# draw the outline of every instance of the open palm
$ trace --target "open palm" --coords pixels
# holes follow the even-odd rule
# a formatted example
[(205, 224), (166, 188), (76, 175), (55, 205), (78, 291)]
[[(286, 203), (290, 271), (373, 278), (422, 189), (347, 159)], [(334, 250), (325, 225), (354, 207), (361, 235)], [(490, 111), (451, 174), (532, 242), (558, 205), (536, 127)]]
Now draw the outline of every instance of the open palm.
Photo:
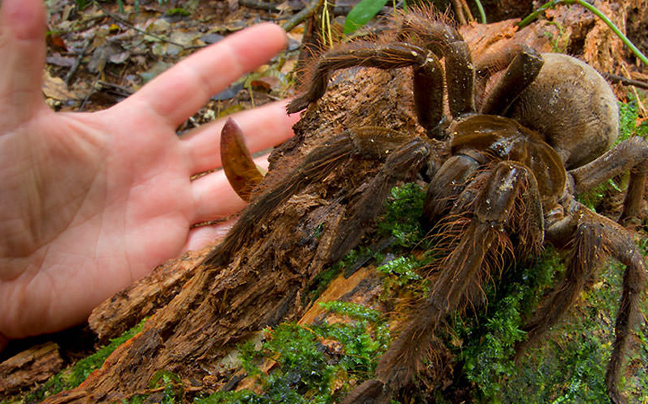
[[(190, 182), (191, 175), (219, 166), (218, 139), (221, 123), (217, 122), (181, 137), (176, 136), (175, 129), (205, 103), (209, 97), (243, 74), (266, 61), (285, 45), (285, 34), (273, 24), (262, 24), (246, 30), (192, 56), (159, 77), (130, 98), (106, 111), (94, 113), (53, 113), (44, 102), (40, 91), (44, 54), (44, 13), (42, 0), (3, 0), (0, 12), (0, 176), (0, 336), (16, 338), (58, 330), (82, 321), (94, 306), (120, 289), (145, 275), (156, 265), (188, 248), (201, 246), (214, 229), (189, 230), (192, 224), (229, 215), (244, 206), (220, 175), (215, 173)], [(250, 136), (250, 148), (257, 151), (291, 136), (292, 118), (287, 117), (281, 104), (272, 104), (253, 111), (243, 112), (235, 119)]]

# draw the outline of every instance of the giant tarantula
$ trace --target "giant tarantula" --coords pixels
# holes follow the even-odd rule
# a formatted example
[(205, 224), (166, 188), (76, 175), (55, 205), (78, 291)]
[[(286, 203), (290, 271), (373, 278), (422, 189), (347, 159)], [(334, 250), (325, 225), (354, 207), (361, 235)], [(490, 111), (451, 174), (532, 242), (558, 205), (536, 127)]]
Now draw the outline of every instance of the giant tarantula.
[[(313, 70), (305, 94), (293, 100), (287, 108), (292, 114), (316, 102), (325, 94), (331, 72), (352, 67), (366, 67), (382, 69), (413, 68), (413, 104), (419, 124), (426, 130), (427, 138), (378, 127), (351, 127), (335, 135), (311, 151), (295, 169), (270, 190), (256, 198), (222, 244), (207, 260), (208, 264), (225, 264), (262, 218), (305, 187), (323, 179), (348, 158), (385, 161), (347, 212), (329, 251), (328, 260), (333, 263), (353, 248), (378, 215), (391, 187), (415, 174), (429, 179), (422, 222), (434, 233), (443, 233), (441, 240), (449, 253), (437, 267), (439, 275), (428, 294), (378, 364), (374, 379), (365, 382), (348, 395), (344, 403), (385, 403), (407, 385), (425, 357), (431, 355), (438, 343), (434, 333), (446, 316), (476, 300), (491, 269), (497, 266), (506, 252), (518, 261), (536, 256), (546, 242), (566, 251), (566, 272), (527, 325), (528, 344), (536, 340), (558, 320), (574, 302), (603, 256), (609, 255), (625, 265), (623, 291), (616, 322), (616, 338), (605, 378), (610, 399), (616, 403), (625, 401), (617, 386), (630, 333), (638, 317), (638, 303), (644, 293), (646, 278), (644, 258), (633, 242), (631, 234), (621, 225), (588, 209), (574, 197), (625, 171), (632, 171), (621, 219), (637, 217), (642, 200), (648, 161), (648, 144), (641, 138), (631, 138), (610, 149), (617, 137), (618, 113), (615, 97), (606, 82), (593, 68), (569, 56), (554, 54), (540, 54), (524, 46), (512, 46), (508, 51), (474, 64), (468, 46), (454, 27), (416, 12), (405, 15), (396, 34), (376, 41), (356, 41), (321, 54)], [(505, 66), (493, 77), (494, 66)]]

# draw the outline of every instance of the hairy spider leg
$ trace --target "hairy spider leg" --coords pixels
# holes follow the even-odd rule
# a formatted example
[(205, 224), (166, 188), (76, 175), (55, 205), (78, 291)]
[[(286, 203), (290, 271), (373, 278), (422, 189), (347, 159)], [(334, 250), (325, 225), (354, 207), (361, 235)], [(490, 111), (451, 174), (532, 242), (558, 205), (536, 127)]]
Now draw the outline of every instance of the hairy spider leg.
[(624, 273), (622, 298), (618, 311), (615, 327), (615, 339), (611, 356), (606, 373), (606, 383), (609, 395), (614, 403), (626, 403), (626, 399), (620, 392), (618, 386), (625, 355), (629, 344), (629, 337), (633, 328), (638, 322), (641, 312), (639, 304), (646, 291), (646, 272), (645, 259), (634, 243), (632, 237), (623, 227), (608, 219), (593, 212), (589, 214), (594, 216), (593, 224), (600, 226), (602, 222), (605, 233), (604, 248), (614, 258), (626, 266)]
[(596, 159), (585, 165), (568, 171), (573, 180), (574, 194), (578, 195), (627, 171), (632, 171), (626, 194), (623, 211), (619, 220), (623, 221), (639, 217), (648, 167), (648, 143), (640, 137), (633, 137), (620, 143)]
[(299, 166), (283, 179), (271, 190), (252, 202), (228, 233), (224, 241), (205, 257), (204, 264), (215, 266), (225, 265), (250, 237), (255, 228), (265, 221), (269, 214), (293, 195), (304, 189), (309, 184), (322, 180), (344, 161), (351, 157), (357, 151), (350, 131), (345, 131), (313, 149)]
[[(399, 336), (380, 360), (376, 372), (376, 380), (367, 381), (360, 386), (345, 399), (344, 404), (368, 402), (389, 402), (387, 398), (410, 382), (414, 372), (420, 369), (422, 359), (432, 356), (435, 343), (434, 334), (438, 326), (449, 313), (459, 309), (466, 300), (467, 293), (472, 295), (476, 279), (487, 279), (491, 275), (482, 273), (489, 270), (490, 265), (486, 261), (494, 255), (501, 255), (502, 250), (510, 249), (510, 242), (506, 230), (511, 227), (510, 218), (521, 219), (514, 212), (521, 207), (525, 211), (527, 206), (536, 205), (536, 212), (541, 212), (539, 193), (534, 174), (525, 166), (519, 163), (510, 161), (501, 161), (496, 164), (486, 180), (485, 185), (475, 201), (473, 214), (467, 225), (456, 237), (457, 242), (452, 251), (439, 265), (440, 271), (428, 296), (416, 311)], [(534, 220), (521, 221), (522, 225), (533, 226), (539, 223)], [(539, 234), (543, 231), (539, 227), (535, 232)], [(496, 254), (490, 254), (496, 250)]]
[(357, 202), (354, 203), (352, 209), (348, 212), (329, 253), (328, 262), (333, 263), (339, 260), (358, 244), (367, 228), (371, 225), (382, 208), (384, 203), (392, 188), (400, 182), (410, 179), (418, 173), (427, 160), (430, 153), (429, 146), (426, 140), (418, 137), (411, 137), (395, 149), (390, 150), (389, 145), (385, 144), (385, 129), (379, 128), (363, 128), (362, 132), (356, 133), (356, 147), (369, 158), (378, 151), (382, 156), (387, 155), (385, 162), (378, 172), (371, 180)]
[(636, 220), (639, 216), (641, 209), (648, 171), (648, 160), (644, 160), (643, 162), (637, 165), (630, 170), (630, 177), (623, 205), (623, 210), (619, 218), (619, 223), (627, 223)]
[[(454, 119), (475, 112), (474, 95), (474, 68), (468, 46), (456, 29), (447, 25), (441, 21), (419, 21), (415, 18), (406, 16), (395, 42), (382, 42), (359, 41), (341, 45), (335, 49), (322, 54), (311, 71), (305, 94), (293, 100), (287, 107), (288, 113), (294, 113), (303, 109), (323, 96), (327, 87), (330, 73), (336, 70), (359, 66), (386, 69), (413, 67), (414, 73), (414, 103), (419, 122), (426, 130), (430, 138), (440, 139), (446, 136), (442, 128), (446, 120), (443, 113), (444, 74), (439, 59), (445, 58), (445, 79), (447, 86), (449, 111)], [(420, 42), (421, 46), (412, 45)]]
[[(475, 73), (469, 48), (456, 28), (446, 23), (443, 19), (431, 16), (429, 10), (422, 10), (418, 12), (406, 13), (402, 16), (402, 23), (398, 33), (397, 40), (404, 43), (411, 43), (416, 44), (430, 51), (437, 56), (445, 58), (445, 75), (447, 84), (448, 102), (450, 113), (455, 119), (463, 115), (475, 113), (474, 92), (474, 83)], [(423, 87), (419, 87), (418, 91), (428, 91)], [(415, 83), (414, 92), (417, 88)]]
[(443, 120), (443, 70), (437, 56), (430, 52), (417, 46), (397, 42), (385, 44), (379, 44), (371, 42), (360, 41), (343, 45), (336, 49), (324, 53), (319, 59), (313, 71), (306, 93), (292, 100), (287, 107), (288, 113), (294, 113), (306, 108), (310, 104), (322, 97), (326, 91), (330, 73), (338, 70), (357, 66), (390, 69), (409, 67), (414, 67), (414, 99), (419, 123), (429, 131), (433, 131)]
[[(566, 271), (563, 279), (553, 288), (553, 292), (536, 312), (532, 320), (524, 327), (528, 334), (528, 339), (516, 347), (518, 356), (556, 323), (574, 303), (585, 286), (586, 281), (596, 270), (605, 256), (611, 256), (626, 266), (623, 279), (623, 292), (616, 320), (613, 350), (606, 374), (606, 384), (610, 398), (615, 403), (622, 403), (626, 401), (618, 389), (618, 384), (624, 358), (629, 342), (629, 336), (640, 315), (639, 303), (646, 288), (646, 268), (643, 255), (638, 249), (628, 231), (617, 223), (592, 211), (580, 203), (573, 201), (567, 220), (569, 224), (561, 223), (563, 227), (571, 227), (573, 231), (572, 239), (567, 246), (570, 250)], [(547, 234), (551, 234), (554, 230), (548, 227)]]
[(347, 223), (342, 227), (341, 234), (331, 251), (330, 262), (339, 259), (359, 242), (358, 228), (363, 229), (377, 214), (389, 192), (397, 182), (405, 179), (413, 173), (417, 173), (429, 155), (429, 148), (423, 139), (412, 137), (396, 131), (377, 127), (364, 127), (347, 130), (317, 146), (307, 155), (302, 163), (269, 191), (252, 202), (229, 232), (224, 241), (207, 256), (204, 263), (208, 265), (225, 265), (236, 251), (240, 249), (256, 227), (265, 220), (273, 210), (309, 185), (322, 180), (343, 162), (356, 155), (362, 158), (377, 159), (387, 159), (385, 164), (371, 182), (367, 190), (352, 213), (348, 216)]
[[(477, 110), (483, 113), (484, 100), (490, 91), (487, 91), (487, 84), (492, 80), (493, 76), (508, 68), (521, 53), (535, 53), (536, 51), (523, 44), (514, 43), (506, 46), (488, 50), (481, 54), (475, 56), (475, 101), (477, 105)], [(535, 71), (535, 61), (529, 68)], [(516, 70), (523, 73), (525, 71), (521, 68)], [(544, 59), (541, 63), (544, 64)], [(515, 92), (519, 93), (513, 88)]]
[(520, 95), (537, 77), (544, 63), (542, 56), (532, 48), (524, 46), (517, 49), (518, 51), (512, 59), (503, 75), (487, 95), (480, 110), (481, 114), (492, 114), (504, 116), (507, 110)]
[(423, 214), (421, 221), (424, 228), (428, 230), (442, 217), (444, 213), (449, 211), (457, 196), (463, 192), (465, 187), (471, 176), (480, 166), (480, 162), (474, 158), (463, 154), (460, 154), (449, 158), (441, 167), (435, 175), (427, 188)]
[[(468, 46), (460, 36), (459, 39), (452, 42), (447, 45), (447, 50), (443, 55), (445, 58), (445, 71), (447, 86), (449, 111), (453, 118), (456, 119), (464, 115), (475, 113), (474, 94), (474, 70)], [(417, 90), (416, 81), (414, 91), (426, 91), (424, 87)], [(430, 108), (435, 106), (429, 105)]]

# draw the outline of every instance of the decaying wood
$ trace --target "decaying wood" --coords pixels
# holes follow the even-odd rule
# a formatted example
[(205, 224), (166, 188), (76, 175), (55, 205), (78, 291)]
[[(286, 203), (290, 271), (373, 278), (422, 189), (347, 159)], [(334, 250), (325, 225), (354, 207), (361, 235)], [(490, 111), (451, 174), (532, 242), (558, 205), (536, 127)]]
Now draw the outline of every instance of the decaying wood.
[[(187, 254), (166, 263), (155, 269), (151, 275), (114, 296), (95, 309), (90, 319), (91, 328), (104, 340), (118, 336), (126, 329), (154, 312), (155, 308), (164, 306), (176, 294), (178, 285), (182, 285), (191, 274), (186, 272), (197, 269), (195, 264), (203, 256), (205, 250)], [(519, 18), (486, 25), (474, 23), (459, 29), (476, 56), (495, 53), (508, 46), (513, 41), (527, 44), (543, 52), (552, 52), (555, 46), (569, 47), (570, 40), (582, 43), (589, 36), (586, 28), (596, 21), (589, 15), (576, 8), (567, 9), (562, 8), (554, 15), (550, 12), (551, 20), (540, 21), (520, 31), (517, 27)], [(325, 127), (324, 132), (338, 133), (346, 127), (371, 125), (371, 115), (361, 109), (359, 114), (349, 115), (346, 110), (322, 111), (317, 118), (306, 117), (312, 121), (302, 131), (318, 131), (318, 125)], [(407, 98), (397, 105), (398, 109), (394, 110), (392, 97), (407, 96), (410, 84), (406, 82), (405, 92), (390, 90), (378, 96), (378, 109), (385, 108), (379, 117), (386, 122), (394, 122), (393, 128), (402, 131), (420, 131), (412, 114), (405, 125), (396, 116), (407, 114)], [(320, 141), (322, 137), (312, 136), (302, 136), (298, 135), (270, 157), (273, 164), (272, 172), (280, 173), (290, 169), (299, 158), (293, 155), (295, 150), (301, 150), (300, 156)], [(357, 86), (349, 86), (329, 95), (333, 102), (343, 105), (353, 101), (364, 84), (360, 82)], [(392, 76), (375, 77), (375, 86), (384, 86), (392, 80)], [(342, 78), (352, 73), (342, 72), (337, 76)], [(616, 48), (616, 42), (608, 46)], [(370, 94), (365, 97), (373, 97), (377, 94)], [(589, 64), (595, 61), (585, 59)], [(185, 275), (174, 274), (176, 271)], [(596, 42), (591, 39), (587, 42)]]
[[(200, 384), (222, 372), (222, 360), (234, 346), (265, 327), (289, 320), (307, 322), (314, 317), (308, 293), (319, 273), (327, 267), (331, 239), (345, 218), (347, 206), (351, 206), (380, 165), (374, 161), (354, 159), (343, 164), (321, 181), (308, 186), (264, 217), (241, 243), (239, 251), (223, 266), (196, 265), (202, 255), (189, 255), (164, 265), (150, 278), (113, 297), (93, 314), (91, 325), (104, 337), (113, 336), (125, 327), (154, 312), (155, 305), (160, 307), (145, 324), (143, 330), (111, 355), (100, 370), (94, 373), (77, 389), (52, 398), (46, 402), (85, 402), (118, 401), (146, 388), (150, 379), (160, 370), (172, 371), (188, 384)], [(380, 126), (404, 132), (423, 134), (413, 113), (410, 71), (371, 71), (351, 69), (335, 74), (328, 94), (311, 109), (295, 127), (296, 136), (273, 153), (269, 173), (260, 185), (260, 194), (280, 181), (287, 171), (292, 170), (315, 145), (349, 127)], [(521, 31), (516, 30), (516, 21), (507, 21), (491, 26), (472, 25), (462, 30), (477, 56), (511, 41), (523, 42), (542, 51), (551, 51), (556, 44), (546, 32), (560, 33), (554, 24), (541, 22)], [(363, 271), (362, 276), (376, 276), (370, 271)]]
[(16, 355), (0, 364), (0, 399), (16, 393), (21, 390), (27, 389), (45, 381), (59, 371), (63, 365), (63, 361), (59, 353), (59, 346), (51, 342), (45, 344), (33, 347)]
[[(378, 299), (382, 291), (382, 280), (378, 275), (372, 265), (360, 269), (348, 277), (342, 274), (332, 281), (326, 290), (310, 307), (297, 323), (301, 325), (307, 326), (325, 321), (330, 324), (340, 321), (345, 321), (326, 311), (319, 303), (335, 301), (350, 302), (368, 307), (380, 308), (385, 305)], [(262, 391), (257, 375), (249, 378), (241, 368), (237, 373), (244, 377), (240, 382), (234, 383), (236, 390), (247, 389), (253, 391)], [(269, 373), (276, 364), (275, 360), (267, 359), (259, 368), (265, 373)], [(236, 366), (240, 368), (240, 360), (234, 359)], [(228, 388), (234, 388), (231, 384)]]
[(209, 246), (200, 250), (188, 252), (155, 268), (149, 276), (135, 283), (121, 291), (95, 308), (88, 321), (91, 328), (98, 336), (101, 342), (106, 343), (110, 338), (114, 338), (139, 323), (143, 318), (153, 315), (157, 309), (166, 305), (179, 293), (183, 286), (193, 275), (203, 257), (214, 246)]
[[(328, 251), (337, 228), (343, 221), (346, 208), (362, 190), (367, 176), (376, 170), (376, 163), (359, 159), (346, 163), (322, 181), (311, 185), (281, 205), (253, 229), (249, 239), (243, 240), (241, 249), (225, 267), (199, 266), (180, 292), (164, 307), (158, 310), (145, 324), (142, 332), (116, 350), (100, 370), (94, 373), (75, 392), (75, 402), (117, 401), (145, 388), (153, 375), (161, 368), (174, 373), (184, 380), (200, 381), (204, 378), (221, 371), (220, 361), (236, 344), (259, 330), (286, 320), (298, 320), (309, 308), (308, 292), (315, 277), (326, 267)], [(398, 72), (385, 72), (378, 76), (381, 85), (340, 86), (339, 91), (333, 89), (320, 114), (311, 114), (296, 127), (297, 137), (276, 152), (274, 160), (264, 184), (269, 187), (282, 176), (284, 172), (325, 136), (336, 133), (345, 125), (387, 122), (400, 129), (417, 128), (411, 107), (410, 83)], [(372, 103), (362, 106), (365, 117), (361, 119), (344, 112), (363, 99), (373, 99)], [(375, 76), (363, 75), (359, 81), (374, 82)], [(76, 397), (77, 392), (86, 392), (85, 397)], [(314, 236), (316, 229), (323, 229), (318, 237)], [(393, 99), (404, 101), (394, 106)]]

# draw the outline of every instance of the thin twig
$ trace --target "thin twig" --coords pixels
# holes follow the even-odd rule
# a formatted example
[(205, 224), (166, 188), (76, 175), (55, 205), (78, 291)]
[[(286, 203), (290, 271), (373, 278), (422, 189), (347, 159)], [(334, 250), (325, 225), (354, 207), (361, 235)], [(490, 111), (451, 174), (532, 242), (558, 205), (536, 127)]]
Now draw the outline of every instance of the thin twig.
[(267, 11), (270, 12), (277, 12), (281, 11), (277, 8), (277, 4), (263, 1), (261, 0), (239, 0), (239, 5), (248, 8)]
[(97, 83), (97, 84), (105, 88), (109, 88), (120, 95), (123, 96), (127, 97), (133, 94), (134, 92), (133, 90), (119, 85), (101, 80), (100, 79)]
[(454, 8), (456, 17), (460, 25), (465, 25), (467, 24), (467, 20), (463, 12), (463, 9), (460, 0), (452, 0), (453, 8)]
[[(283, 10), (277, 8), (277, 4), (258, 0), (239, 0), (239, 4), (247, 8), (263, 10), (273, 13), (279, 13)], [(335, 5), (332, 12), (334, 16), (346, 16), (354, 6), (350, 5)], [(296, 13), (302, 11), (306, 6), (301, 3), (295, 7), (291, 7), (289, 11)], [(283, 16), (285, 17), (272, 18), (268, 18), (268, 20), (288, 19), (291, 16)], [(379, 13), (385, 13), (388, 8), (384, 7)]]
[(153, 34), (141, 29), (136, 26), (118, 15), (111, 12), (103, 8), (95, 3), (97, 8), (109, 17), (117, 21), (142, 34), (170, 44), (176, 45), (184, 50), (190, 49), (203, 46), (187, 46), (171, 40), (168, 38)]
[(97, 91), (96, 88), (97, 85), (100, 80), (103, 73), (103, 69), (97, 73), (91, 86), (90, 85), (90, 90), (86, 96), (81, 103), (77, 110), (80, 112), (85, 110), (86, 105), (88, 102), (91, 96)]
[(607, 80), (612, 83), (619, 84), (626, 86), (631, 86), (643, 89), (648, 89), (648, 83), (643, 81), (633, 79), (617, 75), (609, 73), (602, 73), (603, 77)]
[(298, 25), (306, 20), (313, 13), (320, 3), (318, 0), (309, 2), (309, 3), (306, 7), (283, 24), (282, 27), (286, 32), (288, 32), (295, 28)]
[(462, 8), (466, 14), (466, 18), (468, 22), (472, 22), (475, 21), (475, 20), (469, 7), (466, 1), (467, 0), (460, 0)]
[(74, 63), (67, 74), (65, 78), (65, 82), (66, 86), (69, 86), (72, 79), (79, 67), (84, 56), (86, 51), (90, 45), (91, 41), (89, 38), (88, 40), (86, 40), (83, 47), (76, 58)]

